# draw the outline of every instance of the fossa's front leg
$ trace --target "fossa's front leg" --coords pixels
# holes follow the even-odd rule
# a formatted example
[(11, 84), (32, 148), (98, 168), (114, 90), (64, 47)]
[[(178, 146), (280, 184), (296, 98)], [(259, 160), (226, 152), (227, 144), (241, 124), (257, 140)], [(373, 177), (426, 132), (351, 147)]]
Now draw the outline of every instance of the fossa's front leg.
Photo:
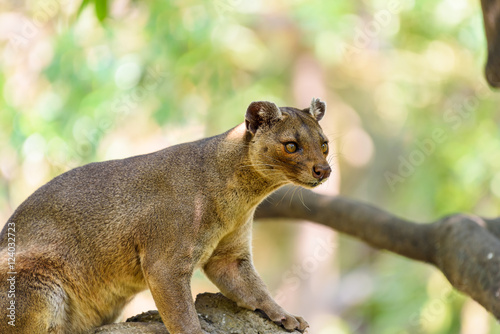
[(203, 267), (206, 274), (209, 278), (221, 291), (226, 296), (236, 302), (239, 306), (254, 310), (258, 309), (262, 311), (273, 321), (277, 323), (281, 323), (287, 330), (292, 331), (296, 329), (303, 332), (309, 325), (303, 318), (289, 314), (274, 301), (261, 278), (258, 275), (252, 263), (250, 250), (251, 228), (251, 222), (248, 222), (245, 226), (233, 232), (221, 240), (221, 241), (211, 257)]
[(150, 259), (146, 258), (143, 264), (143, 271), (154, 300), (163, 321), (165, 325), (171, 334), (204, 334), (201, 328), (192, 298), (190, 283), (192, 272), (192, 264), (188, 261), (174, 261), (165, 257), (160, 259)]

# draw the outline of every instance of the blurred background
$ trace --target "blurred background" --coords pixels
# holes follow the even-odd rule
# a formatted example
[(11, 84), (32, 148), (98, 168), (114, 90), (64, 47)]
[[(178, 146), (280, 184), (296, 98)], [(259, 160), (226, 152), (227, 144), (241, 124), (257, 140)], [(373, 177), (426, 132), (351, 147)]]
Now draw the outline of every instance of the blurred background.
[[(242, 122), (247, 106), (254, 100), (270, 100), (281, 106), (307, 107), (314, 96), (326, 101), (328, 108), (322, 125), (332, 142), (333, 177), (317, 191), (363, 200), (410, 219), (426, 222), (457, 211), (487, 216), (500, 215), (500, 183), (499, 94), (488, 88), (482, 75), (486, 51), (479, 0), (341, 0), (335, 1), (275, 0), (153, 1), (143, 2), (129, 0), (97, 1), (42, 0), (21, 2), (5, 0), (0, 5), (0, 92), (0, 225), (4, 224), (17, 206), (35, 190), (55, 176), (82, 164), (151, 152), (171, 145), (219, 133)], [(254, 262), (273, 295), (289, 312), (304, 316), (311, 324), (310, 334), (383, 333), (450, 333), (473, 334), (500, 333), (500, 326), (479, 306), (452, 289), (441, 273), (426, 265), (375, 249), (312, 223), (256, 222), (254, 230)], [(148, 292), (141, 293), (125, 311), (123, 318), (155, 307)], [(198, 270), (193, 277), (193, 294), (217, 290)]]

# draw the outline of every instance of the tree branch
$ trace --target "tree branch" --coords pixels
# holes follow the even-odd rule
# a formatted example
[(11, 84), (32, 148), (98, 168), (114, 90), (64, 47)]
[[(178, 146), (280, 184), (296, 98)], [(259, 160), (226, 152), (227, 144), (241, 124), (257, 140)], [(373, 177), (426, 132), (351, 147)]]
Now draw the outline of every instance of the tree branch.
[[(222, 294), (203, 293), (198, 295), (196, 299), (195, 305), (202, 329), (206, 334), (257, 334), (261, 333), (272, 334), (302, 334), (298, 331), (289, 332), (273, 322), (262, 313), (238, 307), (236, 303), (223, 296)], [(169, 334), (161, 319), (158, 311), (149, 311), (128, 319), (127, 322), (108, 324), (92, 330), (86, 334)]]
[(483, 19), (487, 44), (487, 48), (488, 54), (485, 69), (485, 76), (490, 86), (500, 88), (500, 0), (481, 0), (481, 6), (483, 14)]
[(482, 305), (498, 319), (500, 318), (500, 219), (485, 219), (471, 215), (458, 214), (449, 216), (428, 224), (415, 223), (398, 217), (368, 204), (338, 196), (327, 196), (304, 190), (303, 196), (292, 196), (290, 191), (284, 188), (277, 192), (269, 199), (260, 205), (256, 213), (256, 218), (282, 218), (306, 220), (321, 224), (357, 238), (376, 248), (387, 250), (412, 259), (432, 264), (441, 270), (454, 287), (470, 296)]

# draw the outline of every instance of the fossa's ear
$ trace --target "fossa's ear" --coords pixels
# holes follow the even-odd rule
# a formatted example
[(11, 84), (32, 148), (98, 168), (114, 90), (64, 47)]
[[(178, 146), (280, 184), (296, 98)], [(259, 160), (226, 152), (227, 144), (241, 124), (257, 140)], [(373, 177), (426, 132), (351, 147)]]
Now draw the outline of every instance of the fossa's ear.
[(323, 117), (325, 113), (326, 109), (326, 103), (316, 98), (312, 98), (311, 104), (309, 108), (303, 110), (309, 113), (318, 121), (320, 121)]
[(283, 117), (282, 113), (278, 107), (274, 103), (265, 101), (257, 101), (250, 104), (247, 110), (245, 117), (245, 122), (247, 131), (254, 135), (259, 127), (264, 126), (269, 126)]

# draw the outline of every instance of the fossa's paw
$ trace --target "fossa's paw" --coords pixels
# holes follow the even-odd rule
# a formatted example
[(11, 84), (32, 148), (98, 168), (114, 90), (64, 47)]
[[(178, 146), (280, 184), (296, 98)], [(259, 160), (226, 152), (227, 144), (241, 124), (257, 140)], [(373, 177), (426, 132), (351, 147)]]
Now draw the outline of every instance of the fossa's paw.
[(298, 330), (303, 333), (309, 326), (307, 322), (301, 317), (292, 315), (282, 310), (267, 310), (265, 311), (263, 310), (266, 315), (274, 322), (283, 326), (286, 330), (291, 331)]
[(299, 330), (300, 332), (304, 332), (309, 326), (307, 322), (301, 317), (299, 316), (295, 316), (290, 314), (286, 314), (285, 318), (281, 321), (281, 323), (288, 331)]

